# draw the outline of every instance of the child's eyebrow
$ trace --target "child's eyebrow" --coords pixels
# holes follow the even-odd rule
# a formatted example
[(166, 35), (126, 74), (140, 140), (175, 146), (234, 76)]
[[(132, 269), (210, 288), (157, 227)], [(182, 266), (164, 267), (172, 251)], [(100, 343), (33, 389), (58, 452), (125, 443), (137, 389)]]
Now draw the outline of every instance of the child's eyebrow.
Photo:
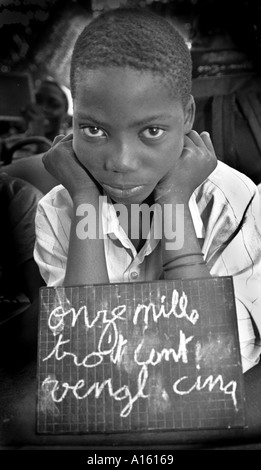
[(97, 125), (97, 127), (102, 127), (106, 126), (106, 123), (98, 119), (93, 117), (93, 116), (86, 114), (75, 113), (74, 117), (81, 121), (88, 121), (95, 125)]
[(165, 113), (163, 114), (159, 114), (151, 116), (146, 117), (142, 119), (136, 121), (131, 124), (131, 127), (133, 127), (147, 125), (152, 122), (154, 121), (167, 120), (173, 119), (173, 115)]
[[(174, 116), (170, 114), (164, 113), (162, 114), (158, 114), (150, 116), (148, 116), (130, 123), (130, 127), (132, 128), (140, 126), (144, 126), (156, 121), (173, 119)], [(109, 124), (90, 115), (86, 114), (80, 114), (80, 113), (76, 115), (76, 116), (78, 120), (87, 121), (91, 122), (99, 127), (105, 127), (109, 125)]]

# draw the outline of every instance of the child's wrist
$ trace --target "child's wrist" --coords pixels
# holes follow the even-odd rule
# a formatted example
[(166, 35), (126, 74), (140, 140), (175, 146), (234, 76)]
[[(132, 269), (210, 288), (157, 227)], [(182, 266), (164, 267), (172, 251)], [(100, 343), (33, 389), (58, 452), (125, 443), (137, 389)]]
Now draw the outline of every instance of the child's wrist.
[(90, 186), (86, 186), (84, 189), (76, 191), (75, 193), (71, 195), (74, 205), (84, 204), (87, 203), (91, 204), (92, 202), (96, 202), (101, 194), (98, 188), (94, 185)]

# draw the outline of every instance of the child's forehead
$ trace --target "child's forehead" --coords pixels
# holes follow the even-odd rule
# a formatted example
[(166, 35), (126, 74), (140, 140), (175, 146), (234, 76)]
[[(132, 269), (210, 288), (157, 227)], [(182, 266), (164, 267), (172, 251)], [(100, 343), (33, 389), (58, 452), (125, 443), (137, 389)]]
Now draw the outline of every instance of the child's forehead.
[(133, 70), (125, 67), (113, 68), (100, 69), (86, 72), (82, 74), (76, 87), (76, 92), (74, 98), (74, 112), (77, 118), (88, 115), (96, 118), (97, 122), (113, 122), (120, 126), (130, 122), (143, 121), (149, 117), (160, 115), (171, 115), (173, 107), (179, 109), (183, 105), (181, 96), (175, 96), (171, 93), (161, 77), (155, 75), (151, 72), (142, 72)]
[(93, 69), (82, 68), (82, 69), (78, 71), (77, 78), (77, 88), (92, 88), (92, 86), (99, 86), (99, 84), (107, 84), (108, 88), (114, 87), (119, 81), (123, 88), (124, 86), (128, 89), (133, 82), (143, 84), (147, 88), (158, 87), (168, 91), (172, 97), (179, 97), (178, 87), (175, 87), (175, 81), (171, 80), (171, 83), (167, 77), (160, 73), (145, 69), (141, 70), (128, 66), (103, 66)]

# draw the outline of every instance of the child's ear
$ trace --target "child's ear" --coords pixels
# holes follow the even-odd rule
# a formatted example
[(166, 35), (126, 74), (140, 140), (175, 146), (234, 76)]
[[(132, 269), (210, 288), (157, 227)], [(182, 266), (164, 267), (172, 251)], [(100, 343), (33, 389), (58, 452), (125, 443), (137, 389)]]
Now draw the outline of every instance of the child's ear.
[(184, 109), (184, 118), (185, 116), (184, 123), (184, 134), (186, 134), (190, 132), (192, 130), (194, 122), (195, 116), (195, 103), (194, 99), (192, 95), (189, 95), (187, 102)]

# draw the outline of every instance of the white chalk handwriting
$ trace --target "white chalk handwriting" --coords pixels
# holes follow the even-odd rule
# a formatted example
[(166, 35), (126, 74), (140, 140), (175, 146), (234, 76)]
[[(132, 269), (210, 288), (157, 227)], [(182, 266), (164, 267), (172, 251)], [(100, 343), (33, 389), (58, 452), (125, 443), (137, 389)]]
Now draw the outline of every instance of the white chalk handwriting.
[[(86, 305), (81, 306), (78, 311), (73, 307), (65, 308), (62, 304), (55, 307), (51, 312), (48, 319), (48, 326), (54, 335), (59, 333), (64, 327), (64, 319), (68, 316), (71, 320), (71, 327), (75, 327), (78, 321), (82, 316), (86, 329), (92, 329), (101, 318), (103, 323), (111, 323), (119, 319), (124, 320), (126, 319), (122, 316), (126, 313), (127, 307), (125, 304), (117, 306), (109, 311), (105, 309), (97, 311), (92, 319), (90, 313), (88, 310)], [(181, 319), (184, 318), (194, 325), (195, 325), (199, 318), (199, 315), (196, 309), (192, 309), (189, 315), (187, 312), (188, 300), (187, 296), (184, 292), (180, 295), (178, 291), (174, 288), (171, 298), (171, 307), (169, 311), (165, 308), (166, 296), (162, 295), (160, 298), (160, 306), (154, 302), (149, 302), (149, 304), (138, 304), (134, 311), (133, 320), (133, 324), (137, 325), (138, 320), (142, 318), (145, 325), (148, 325), (149, 320), (157, 323), (161, 317), (166, 319), (173, 316), (177, 319)]]
[[(96, 400), (103, 394), (108, 394), (113, 400), (122, 402), (120, 417), (125, 418), (131, 413), (134, 404), (138, 399), (146, 400), (150, 399), (150, 375), (156, 367), (163, 363), (186, 364), (190, 361), (195, 370), (191, 377), (184, 374), (184, 369), (177, 367), (178, 379), (172, 366), (173, 376), (170, 386), (173, 393), (180, 396), (188, 395), (202, 391), (217, 391), (231, 399), (235, 410), (237, 410), (237, 382), (233, 380), (226, 381), (222, 374), (198, 375), (199, 366), (195, 359), (199, 342), (198, 336), (193, 348), (194, 336), (191, 331), (201, 317), (196, 309), (188, 309), (188, 298), (185, 292), (180, 293), (173, 288), (169, 304), (165, 295), (160, 295), (160, 301), (144, 303), (138, 303), (133, 310), (133, 317), (129, 318), (129, 310), (125, 303), (110, 309), (103, 309), (96, 312), (84, 305), (76, 309), (68, 303), (57, 306), (50, 312), (48, 319), (48, 329), (55, 338), (55, 343), (45, 356), (41, 358), (42, 362), (54, 365), (55, 361), (59, 362), (68, 361), (80, 373), (70, 376), (70, 381), (65, 380), (66, 375), (60, 380), (50, 373), (42, 382), (42, 392), (47, 390), (54, 403), (60, 403), (71, 394), (77, 400), (82, 400), (92, 395)], [(123, 372), (128, 373), (135, 371), (134, 380), (131, 388), (128, 381), (115, 387), (112, 376), (103, 375), (109, 361), (110, 366), (107, 370), (111, 370), (112, 365)], [(83, 328), (84, 333), (81, 340), (86, 341), (87, 347), (85, 356), (81, 355), (75, 340), (67, 337), (65, 332), (76, 327)], [(82, 368), (89, 369), (99, 368), (103, 367), (103, 373), (96, 372), (96, 381), (89, 383), (87, 377)], [(161, 327), (164, 321), (168, 322), (168, 329), (170, 324), (173, 331), (168, 331), (168, 335), (155, 335), (160, 321)], [(88, 338), (95, 331), (95, 350), (88, 350)], [(127, 324), (131, 326), (125, 337), (122, 326)], [(184, 333), (187, 321), (190, 334)], [(169, 396), (164, 388), (161, 395)]]

